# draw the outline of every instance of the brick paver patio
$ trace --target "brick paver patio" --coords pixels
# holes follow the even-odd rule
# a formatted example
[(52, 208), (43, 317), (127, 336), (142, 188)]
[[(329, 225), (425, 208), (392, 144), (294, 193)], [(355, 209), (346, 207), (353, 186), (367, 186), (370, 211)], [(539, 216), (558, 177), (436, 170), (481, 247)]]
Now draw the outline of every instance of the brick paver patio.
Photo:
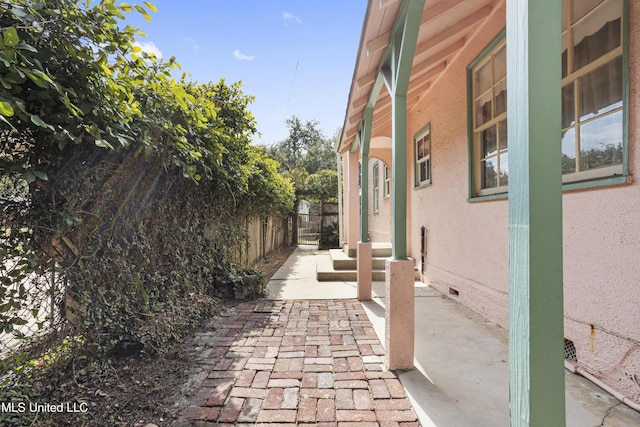
[(382, 359), (384, 351), (360, 303), (356, 300), (297, 300), (293, 301), (265, 301), (242, 303), (208, 325), (213, 331), (199, 333), (196, 338), (194, 356), (206, 375), (194, 385), (190, 405), (173, 425), (177, 427), (196, 426), (266, 425), (367, 426), (419, 426), (417, 418), (401, 384), (394, 374), (385, 370)]

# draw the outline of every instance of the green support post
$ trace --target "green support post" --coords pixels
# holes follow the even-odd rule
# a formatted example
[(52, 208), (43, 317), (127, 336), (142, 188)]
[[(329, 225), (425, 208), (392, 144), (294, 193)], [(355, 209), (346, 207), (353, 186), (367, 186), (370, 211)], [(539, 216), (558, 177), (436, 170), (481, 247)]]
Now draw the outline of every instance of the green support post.
[(510, 427), (565, 427), (565, 404), (563, 342), (562, 189), (561, 154), (561, 0), (507, 0), (507, 76), (509, 127), (508, 131), (509, 151), (509, 362), (510, 384)]
[(360, 242), (368, 242), (368, 201), (369, 189), (368, 182), (369, 178), (368, 163), (369, 163), (368, 150), (361, 150), (361, 176), (360, 219)]
[(392, 258), (396, 260), (407, 260), (407, 254), (406, 224), (407, 218), (407, 117), (406, 99), (413, 60), (425, 0), (410, 0), (403, 4), (404, 9), (399, 14), (402, 18), (396, 22), (396, 26), (393, 30), (387, 57), (383, 63), (381, 71), (384, 78), (384, 82), (392, 99), (392, 254)]

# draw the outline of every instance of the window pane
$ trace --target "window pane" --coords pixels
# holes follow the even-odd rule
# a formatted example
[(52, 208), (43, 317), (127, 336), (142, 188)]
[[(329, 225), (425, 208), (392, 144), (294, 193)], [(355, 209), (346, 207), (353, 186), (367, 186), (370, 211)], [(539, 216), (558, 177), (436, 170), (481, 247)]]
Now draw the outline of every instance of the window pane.
[(567, 130), (562, 132), (562, 172), (563, 174), (576, 172), (576, 153), (575, 128), (571, 128)]
[(620, 57), (595, 70), (581, 78), (579, 83), (580, 93), (580, 120), (582, 121), (610, 111), (617, 108), (622, 107), (622, 58)]
[(480, 95), (487, 91), (491, 86), (492, 82), (491, 71), (491, 61), (489, 61), (480, 68), (476, 70), (475, 74), (474, 89), (474, 97), (476, 98)]
[(476, 101), (476, 127), (480, 126), (488, 121), (492, 118), (492, 93), (488, 92), (481, 97)]
[(493, 188), (497, 187), (497, 158), (493, 158), (481, 162), (481, 166), (482, 182), (482, 188)]
[(430, 138), (430, 134), (427, 134), (424, 138), (424, 156), (428, 158), (430, 155), (430, 144), (431, 146)]
[(494, 82), (497, 82), (501, 80), (506, 77), (506, 47), (502, 47), (494, 56)]
[(562, 52), (561, 56), (562, 68), (562, 78), (565, 78), (568, 74), (568, 43), (569, 45), (568, 36), (568, 32), (566, 32), (562, 34)]
[(496, 155), (497, 149), (496, 126), (493, 126), (481, 132), (480, 136), (481, 138), (481, 157), (485, 158), (492, 155)]
[(424, 139), (419, 139), (417, 143), (417, 159), (418, 161), (422, 159), (424, 156)]
[(574, 98), (574, 83), (572, 82), (562, 88), (562, 128), (564, 129), (571, 126), (575, 123)]
[(507, 107), (506, 105), (507, 99), (507, 87), (506, 78), (499, 83), (494, 87), (495, 99), (495, 117), (505, 112)]
[(499, 138), (498, 136), (499, 144), (499, 149), (502, 151), (506, 149), (507, 149), (508, 144), (507, 143), (507, 136), (508, 132), (507, 125), (507, 120), (502, 120), (498, 125), (498, 130)]
[(428, 177), (428, 162), (421, 162), (419, 166), (420, 170), (419, 171), (419, 179), (420, 183), (427, 181)]
[(508, 185), (508, 153), (505, 153), (500, 155), (499, 161), (500, 165), (500, 186), (504, 186)]
[(573, 62), (573, 71), (577, 70), (616, 48), (621, 45), (621, 26), (622, 0), (611, 1), (602, 8), (575, 26), (573, 30), (574, 55)]
[[(603, 1), (601, 0), (574, 0), (572, 3), (572, 22), (575, 22), (600, 3)], [(564, 0), (563, 3), (568, 3), (568, 1)]]
[(622, 163), (622, 141), (623, 133), (622, 124), (623, 122), (622, 111), (618, 111), (587, 123), (580, 127), (580, 151), (581, 159), (580, 164), (581, 170), (593, 169), (608, 166), (617, 165)]

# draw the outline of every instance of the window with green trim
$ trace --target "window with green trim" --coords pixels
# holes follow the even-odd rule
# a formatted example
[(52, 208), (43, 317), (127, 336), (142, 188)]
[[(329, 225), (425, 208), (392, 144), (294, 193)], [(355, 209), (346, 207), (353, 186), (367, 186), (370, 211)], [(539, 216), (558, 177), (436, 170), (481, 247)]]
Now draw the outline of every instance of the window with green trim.
[(376, 161), (373, 166), (373, 171), (372, 175), (373, 183), (372, 187), (373, 189), (373, 198), (372, 196), (373, 204), (373, 213), (379, 213), (379, 162)]
[(415, 176), (415, 187), (431, 184), (431, 136), (430, 123), (420, 132), (419, 132), (414, 140)]
[[(562, 0), (562, 155), (563, 183), (569, 183), (614, 177), (623, 175), (623, 161), (627, 150), (624, 138), (624, 54), (623, 38), (625, 21), (623, 15), (625, 0)], [(502, 34), (469, 68), (469, 88), (471, 137), (473, 196), (482, 196), (506, 192), (509, 178), (508, 159), (506, 88), (506, 43)]]
[(507, 111), (506, 104), (507, 94), (506, 71), (506, 43), (503, 39), (472, 69), (473, 146), (475, 195), (488, 195), (507, 191), (508, 177)]
[(622, 30), (623, 0), (565, 0), (563, 4), (562, 31), (562, 162), (564, 182), (569, 182), (623, 174), (623, 49)]
[(386, 164), (384, 164), (383, 167), (383, 175), (384, 179), (383, 186), (383, 198), (390, 198), (391, 178), (390, 170)]

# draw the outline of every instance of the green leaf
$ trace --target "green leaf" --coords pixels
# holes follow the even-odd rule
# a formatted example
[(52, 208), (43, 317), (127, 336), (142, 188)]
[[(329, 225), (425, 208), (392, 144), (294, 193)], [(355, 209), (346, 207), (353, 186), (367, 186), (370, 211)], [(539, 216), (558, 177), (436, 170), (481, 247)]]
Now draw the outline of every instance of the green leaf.
[(36, 48), (26, 43), (22, 42), (17, 45), (17, 47), (18, 49), (25, 50), (35, 53), (39, 52), (38, 51)]
[(51, 131), (55, 131), (55, 128), (52, 126), (43, 121), (38, 115), (32, 114), (31, 117), (31, 122), (35, 124), (40, 127), (50, 129)]
[(43, 180), (44, 181), (48, 181), (48, 177), (46, 173), (42, 171), (33, 171), (34, 175), (39, 179)]
[(14, 111), (12, 106), (7, 102), (5, 101), (0, 101), (0, 115), (4, 116), (5, 117), (10, 117), (14, 115)]
[(124, 12), (126, 13), (134, 11), (131, 5), (127, 3), (121, 3), (120, 5), (120, 9)]
[(138, 5), (136, 5), (134, 6), (137, 11), (142, 14), (147, 22), (151, 22), (153, 20), (147, 11), (147, 10), (142, 7)]
[(102, 148), (108, 148), (113, 150), (114, 148), (109, 142), (103, 139), (96, 139), (95, 141), (95, 145)]
[(4, 35), (4, 45), (8, 47), (12, 47), (17, 46), (20, 40), (17, 31), (15, 27), (10, 27), (5, 30)]
[(145, 1), (144, 3), (147, 7), (148, 8), (152, 11), (157, 13), (158, 11), (157, 7), (152, 3), (148, 1)]

